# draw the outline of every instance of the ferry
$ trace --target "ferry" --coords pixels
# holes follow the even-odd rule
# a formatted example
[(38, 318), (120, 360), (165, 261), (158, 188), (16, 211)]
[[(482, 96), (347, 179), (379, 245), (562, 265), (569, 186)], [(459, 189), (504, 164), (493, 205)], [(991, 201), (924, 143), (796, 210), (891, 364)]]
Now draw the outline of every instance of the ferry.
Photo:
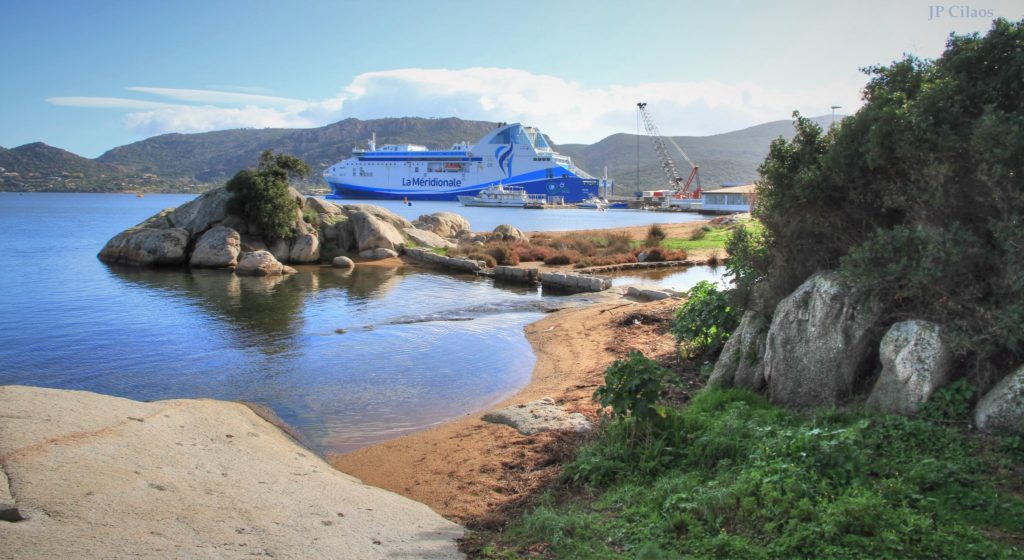
[(456, 143), (448, 151), (432, 151), (423, 146), (412, 144), (376, 146), (375, 133), (367, 149), (355, 149), (352, 156), (327, 168), (322, 175), (333, 192), (327, 198), (435, 200), (458, 200), (459, 196), (475, 197), (484, 189), (502, 184), (514, 184), (530, 195), (559, 198), (568, 203), (580, 202), (610, 191), (612, 181), (593, 177), (572, 163), (571, 159), (554, 151), (538, 129), (517, 123), (500, 125), (471, 146), (465, 142)]

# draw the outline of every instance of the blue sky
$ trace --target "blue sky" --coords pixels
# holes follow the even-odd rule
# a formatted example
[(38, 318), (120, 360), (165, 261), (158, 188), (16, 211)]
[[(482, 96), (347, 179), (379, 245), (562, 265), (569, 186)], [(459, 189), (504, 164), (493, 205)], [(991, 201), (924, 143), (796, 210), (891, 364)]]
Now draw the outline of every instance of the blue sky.
[(92, 158), (113, 147), (163, 133), (245, 128), (321, 126), (348, 117), (444, 116), (528, 123), (542, 128), (558, 143), (593, 142), (615, 132), (636, 132), (635, 101), (647, 101), (664, 134), (707, 135), (788, 117), (794, 109), (808, 115), (827, 114), (833, 104), (854, 112), (865, 77), (858, 68), (892, 61), (907, 52), (931, 59), (941, 54), (948, 33), (985, 32), (993, 17), (1024, 18), (1024, 2), (1008, 1), (939, 3), (934, 0), (834, 2), (742, 2), (517, 0), (513, 2), (384, 0), (380, 1), (98, 1), (7, 0), (1, 8), (0, 145), (8, 148), (39, 140)]

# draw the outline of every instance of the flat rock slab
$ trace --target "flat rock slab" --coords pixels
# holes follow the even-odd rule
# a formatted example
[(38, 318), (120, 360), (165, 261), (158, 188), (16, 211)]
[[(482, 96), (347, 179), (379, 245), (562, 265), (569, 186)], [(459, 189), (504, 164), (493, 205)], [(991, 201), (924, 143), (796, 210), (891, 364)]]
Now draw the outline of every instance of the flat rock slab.
[(210, 400), (174, 400), (145, 403), (84, 392), (3, 385), (0, 396), (0, 463), (10, 480), (10, 492), (23, 521), (0, 523), (0, 558), (227, 558), (462, 558), (454, 540), (462, 536), (463, 528), (440, 517), (426, 506), (381, 489), (370, 487), (330, 466), (242, 404)]
[(524, 435), (531, 435), (545, 431), (569, 430), (579, 432), (584, 432), (592, 429), (592, 425), (583, 414), (575, 413), (567, 413), (563, 407), (559, 406), (550, 398), (545, 398), (525, 404), (516, 405), (490, 412), (483, 416), (483, 420), (494, 423), (507, 425), (514, 428)]

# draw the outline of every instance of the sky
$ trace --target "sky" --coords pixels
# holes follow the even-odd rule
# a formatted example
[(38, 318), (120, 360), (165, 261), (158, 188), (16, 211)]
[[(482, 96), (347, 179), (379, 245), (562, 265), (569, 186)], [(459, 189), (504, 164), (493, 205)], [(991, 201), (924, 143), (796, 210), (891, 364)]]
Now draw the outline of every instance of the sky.
[(950, 33), (986, 32), (993, 18), (1024, 19), (1024, 1), (939, 2), (935, 0), (783, 1), (558, 0), (495, 2), (452, 0), (268, 1), (260, 0), (4, 0), (0, 10), (0, 146), (9, 148), (38, 140), (92, 158), (112, 148), (160, 134), (201, 132), (237, 128), (315, 128), (346, 118), (443, 117), (523, 123), (539, 127), (557, 143), (592, 143), (616, 132), (637, 132), (636, 103), (643, 100), (664, 135), (711, 135), (790, 117), (795, 109), (807, 116), (853, 113), (861, 104), (860, 91), (869, 78), (859, 69), (895, 61), (907, 53), (924, 58), (938, 58)]

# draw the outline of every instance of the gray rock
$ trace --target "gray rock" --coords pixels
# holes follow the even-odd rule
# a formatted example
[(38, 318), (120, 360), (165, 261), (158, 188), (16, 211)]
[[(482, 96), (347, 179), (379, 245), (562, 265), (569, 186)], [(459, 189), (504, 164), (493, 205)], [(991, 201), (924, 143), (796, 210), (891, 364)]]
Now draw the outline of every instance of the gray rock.
[(359, 257), (370, 260), (379, 260), (397, 257), (398, 253), (391, 249), (379, 248), (371, 249), (359, 252)]
[(137, 266), (181, 265), (186, 262), (186, 253), (190, 236), (187, 230), (179, 228), (153, 229), (148, 228), (132, 228), (121, 233), (109, 240), (97, 257), (104, 262)]
[(746, 311), (737, 328), (727, 341), (708, 381), (708, 386), (742, 388), (759, 392), (765, 386), (764, 371), (764, 363), (765, 346), (768, 330), (768, 320), (762, 315), (754, 311)]
[(880, 358), (883, 369), (866, 402), (867, 407), (886, 413), (912, 415), (924, 404), (937, 389), (947, 384), (951, 378), (953, 363), (952, 348), (942, 339), (940, 326), (932, 322), (912, 320), (894, 324), (882, 339), (880, 347)]
[(656, 301), (665, 299), (675, 296), (676, 292), (654, 286), (646, 286), (640, 285), (638, 286), (628, 286), (626, 294), (627, 296), (649, 301)]
[(430, 231), (442, 237), (450, 239), (458, 238), (463, 235), (470, 233), (471, 229), (469, 221), (461, 215), (450, 212), (437, 212), (429, 215), (422, 215), (414, 222), (414, 226), (418, 229)]
[(322, 259), (331, 259), (336, 256), (343, 255), (356, 249), (355, 232), (352, 223), (347, 216), (331, 217), (324, 221), (319, 232), (321, 240), (320, 255)]
[(23, 521), (24, 517), (17, 507), (9, 486), (9, 480), (4, 470), (0, 466), (0, 521), (9, 522)]
[(225, 220), (227, 213), (227, 203), (233, 195), (224, 187), (220, 187), (209, 191), (179, 207), (166, 217), (174, 227), (185, 229), (194, 237)]
[(382, 207), (368, 204), (356, 204), (352, 205), (346, 205), (342, 207), (343, 211), (351, 217), (355, 212), (362, 212), (370, 215), (381, 221), (388, 223), (398, 231), (402, 230), (409, 227), (413, 227), (413, 224), (403, 217)]
[(367, 212), (357, 211), (350, 214), (350, 220), (354, 229), (357, 249), (361, 252), (368, 250), (380, 248), (395, 250), (401, 248), (405, 242), (403, 236), (389, 223), (379, 219)]
[(1024, 435), (1024, 365), (1012, 373), (1006, 376), (984, 395), (975, 408), (974, 415), (975, 426), (984, 431), (1012, 435)]
[(280, 262), (288, 262), (291, 248), (291, 239), (276, 238), (268, 243), (268, 250), (274, 257), (274, 258)]
[(207, 267), (211, 268), (232, 267), (237, 264), (237, 258), (240, 252), (240, 235), (235, 230), (221, 226), (216, 226), (204, 232), (197, 242), (190, 258), (189, 264), (193, 267)]
[(430, 231), (413, 228), (406, 228), (401, 231), (407, 236), (417, 245), (421, 247), (432, 248), (454, 248), (455, 244)]
[(525, 404), (517, 405), (489, 412), (482, 417), (484, 421), (511, 426), (524, 435), (531, 435), (545, 431), (568, 430), (578, 432), (584, 432), (592, 429), (592, 424), (580, 413), (567, 413), (563, 407), (559, 406), (549, 397)]
[(268, 251), (256, 251), (242, 254), (235, 271), (238, 275), (265, 276), (280, 275), (284, 273), (282, 264)]
[(332, 261), (332, 266), (340, 268), (345, 268), (349, 269), (354, 268), (355, 264), (350, 257), (342, 256), (337, 256)]
[(500, 235), (503, 241), (529, 241), (529, 237), (516, 227), (508, 224), (501, 224), (494, 229), (493, 232)]
[(319, 242), (318, 236), (314, 233), (304, 233), (297, 236), (293, 240), (289, 251), (288, 262), (293, 263), (311, 263), (316, 262), (320, 259)]
[(343, 214), (342, 208), (335, 204), (326, 200), (314, 197), (307, 197), (305, 200), (305, 207), (312, 210), (317, 214), (321, 216), (338, 216)]
[(827, 272), (813, 275), (793, 293), (778, 304), (766, 339), (765, 376), (771, 401), (784, 406), (797, 407), (825, 407), (835, 405), (851, 394), (857, 376), (876, 341), (873, 329), (879, 316), (878, 306), (855, 293), (843, 283), (836, 273)]
[(168, 218), (169, 215), (174, 212), (175, 208), (166, 208), (143, 222), (134, 227), (139, 228), (163, 229), (173, 227), (173, 226)]

